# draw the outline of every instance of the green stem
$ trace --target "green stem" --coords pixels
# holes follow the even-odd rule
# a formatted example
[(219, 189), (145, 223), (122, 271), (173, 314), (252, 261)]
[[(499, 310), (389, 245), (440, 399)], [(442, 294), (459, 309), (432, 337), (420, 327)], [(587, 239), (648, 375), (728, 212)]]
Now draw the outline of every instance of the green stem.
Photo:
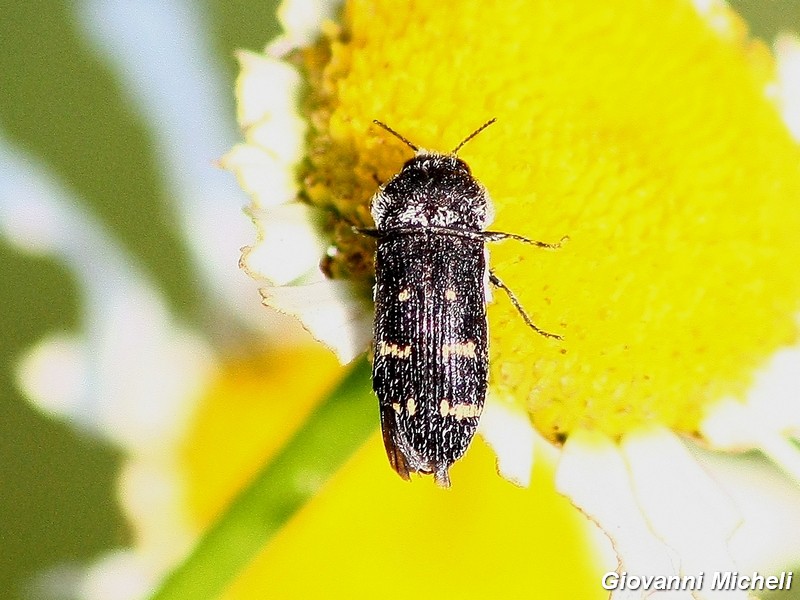
[(218, 598), (235, 576), (285, 523), (300, 508), (316, 493), (325, 482), (364, 442), (377, 426), (378, 416), (375, 402), (369, 390), (370, 367), (367, 360), (363, 357), (358, 362), (271, 462), (263, 468), (198, 542), (191, 553), (162, 583), (150, 600), (193, 600)]

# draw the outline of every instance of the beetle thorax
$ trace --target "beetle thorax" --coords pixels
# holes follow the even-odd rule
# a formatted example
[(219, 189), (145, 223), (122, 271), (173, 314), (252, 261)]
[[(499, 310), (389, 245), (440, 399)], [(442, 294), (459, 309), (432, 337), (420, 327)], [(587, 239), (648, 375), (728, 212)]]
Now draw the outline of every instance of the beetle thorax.
[(413, 158), (407, 161), (399, 173), (394, 177), (373, 197), (371, 210), (376, 227), (382, 230), (417, 227), (423, 228), (434, 226), (479, 231), (487, 225), (489, 206), (489, 199), (485, 189), (472, 175), (466, 163), (454, 156), (421, 151)]

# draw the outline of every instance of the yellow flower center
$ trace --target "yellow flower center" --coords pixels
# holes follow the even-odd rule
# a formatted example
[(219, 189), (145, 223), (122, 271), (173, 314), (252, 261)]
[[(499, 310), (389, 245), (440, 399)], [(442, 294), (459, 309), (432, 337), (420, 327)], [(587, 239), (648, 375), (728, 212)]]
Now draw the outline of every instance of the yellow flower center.
[(388, 181), (412, 152), (370, 121), (383, 120), (421, 147), (447, 151), (490, 117), (498, 121), (459, 152), (492, 196), (497, 216), (492, 228), (552, 243), (567, 234), (571, 241), (560, 251), (545, 251), (511, 241), (491, 244), (491, 266), (514, 291), (540, 328), (565, 336), (562, 343), (532, 333), (503, 294), (498, 292), (490, 309), (492, 390), (525, 403), (537, 428), (550, 439), (561, 440), (578, 426), (616, 435), (644, 422), (656, 422), (687, 433), (695, 430), (706, 406), (724, 396), (742, 397), (755, 370), (773, 351), (796, 340), (795, 316), (800, 306), (800, 154), (766, 93), (774, 65), (764, 46), (749, 40), (735, 16), (723, 13), (714, 30), (688, 2), (643, 3), (631, 0), (559, 3), (519, 0), (498, 5), (478, 0), (450, 3), (365, 1), (347, 2), (341, 29), (330, 26), (322, 43), (301, 53), (310, 83), (306, 110), (312, 126), (308, 164), (302, 175), (308, 200), (346, 217), (335, 233), (342, 254), (329, 265), (331, 273), (368, 278), (372, 249), (350, 231), (346, 221), (369, 224), (368, 205), (379, 181)]

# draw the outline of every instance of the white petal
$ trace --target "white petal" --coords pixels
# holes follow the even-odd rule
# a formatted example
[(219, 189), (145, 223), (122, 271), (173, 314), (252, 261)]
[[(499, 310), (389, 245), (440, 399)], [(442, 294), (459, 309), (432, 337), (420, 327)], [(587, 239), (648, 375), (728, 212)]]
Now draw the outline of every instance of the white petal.
[(795, 533), (800, 530), (800, 487), (785, 477), (777, 467), (756, 454), (738, 455), (706, 451), (692, 444), (688, 449), (735, 503), (743, 518), (742, 525), (736, 529), (730, 541), (731, 553), (743, 572), (754, 571), (773, 574), (796, 563), (800, 552), (800, 541)]
[(243, 251), (241, 263), (251, 277), (265, 280), (276, 285), (282, 285), (291, 282), (312, 271), (318, 271), (318, 264), (325, 251), (325, 246), (313, 224), (314, 208), (300, 203), (292, 203), (260, 211), (257, 218), (260, 229), (259, 239), (255, 245)]
[(297, 318), (313, 337), (333, 350), (341, 362), (347, 363), (365, 351), (372, 338), (373, 309), (369, 304), (356, 298), (349, 282), (328, 280), (322, 280), (306, 285), (275, 287), (262, 289), (265, 305)]
[(693, 0), (693, 4), (696, 10), (705, 20), (708, 26), (718, 34), (722, 39), (729, 40), (735, 40), (741, 30), (734, 16), (734, 14), (725, 0)]
[(305, 142), (304, 138), (305, 122), (294, 121), (274, 113), (272, 116), (261, 121), (245, 131), (247, 142), (274, 154), (278, 159), (279, 163), (286, 165), (290, 168), (299, 161), (305, 149)]
[(179, 467), (169, 462), (176, 457), (178, 449), (172, 448), (165, 452), (139, 453), (125, 463), (120, 479), (119, 487), (120, 499), (129, 520), (134, 525), (137, 550), (149, 559), (154, 569), (158, 570), (175, 563), (189, 550), (199, 534), (188, 520), (187, 501)]
[(257, 146), (244, 144), (238, 144), (220, 160), (221, 166), (235, 174), (240, 185), (251, 197), (253, 206), (257, 209), (283, 204), (293, 201), (297, 198), (299, 187), (291, 168), (280, 162), (273, 155)]
[[(711, 590), (714, 572), (739, 571), (731, 555), (729, 541), (741, 521), (740, 511), (674, 434), (665, 429), (651, 429), (629, 433), (618, 447), (602, 435), (578, 431), (572, 434), (565, 445), (557, 474), (557, 487), (608, 534), (620, 561), (618, 571), (633, 575), (695, 576), (704, 573), (703, 590), (660, 592), (653, 594), (654, 598), (747, 598), (747, 592), (738, 590)], [(615, 590), (611, 598), (649, 598), (653, 591), (639, 590)]]
[(87, 377), (89, 370), (90, 358), (87, 354), (87, 348), (76, 335), (56, 334), (42, 340), (24, 356), (17, 368), (17, 385), (29, 399), (33, 399), (41, 410), (58, 417), (70, 416), (78, 418), (81, 413), (81, 402), (89, 393)]
[(759, 372), (745, 402), (728, 399), (721, 401), (710, 409), (700, 428), (704, 436), (714, 448), (732, 450), (760, 449), (796, 481), (800, 482), (800, 450), (789, 438), (800, 434), (800, 349), (792, 348), (775, 354), (766, 367)]
[(796, 34), (782, 33), (777, 38), (775, 42), (775, 50), (778, 73), (777, 95), (783, 117), (793, 136), (796, 140), (800, 140), (800, 39)]
[(43, 600), (56, 600), (77, 599), (84, 600), (82, 589), (86, 573), (86, 565), (74, 561), (60, 563), (39, 571), (25, 582), (25, 597)]
[[(174, 319), (156, 289), (135, 265), (135, 261), (121, 250), (90, 215), (36, 165), (0, 146), (0, 191), (11, 190), (11, 194), (0, 194), (0, 227), (24, 248), (48, 253), (68, 266), (76, 279), (83, 298), (83, 331), (72, 336), (52, 338), (37, 347), (22, 361), (18, 379), (30, 398), (47, 411), (68, 411), (62, 415), (83, 426), (97, 431), (123, 445), (158, 444), (174, 429), (214, 369), (214, 356), (206, 342)], [(24, 232), (33, 232), (34, 240), (24, 238)]]
[(284, 34), (269, 44), (267, 51), (273, 56), (282, 56), (295, 48), (310, 45), (319, 37), (322, 25), (325, 21), (333, 19), (342, 3), (342, 0), (284, 0), (279, 7), (277, 12), (279, 20), (284, 30)]
[(237, 93), (239, 120), (249, 143), (238, 145), (222, 159), (222, 166), (234, 172), (243, 188), (251, 195), (252, 207), (256, 210), (296, 200), (299, 187), (295, 177), (295, 168), (304, 155), (306, 123), (298, 111), (299, 101), (297, 97), (301, 86), (301, 79), (295, 68), (281, 61), (248, 52), (240, 52), (239, 57), (242, 70), (237, 81)]
[(214, 372), (214, 358), (204, 340), (192, 332), (174, 323), (159, 300), (138, 293), (116, 298), (110, 289), (104, 306), (99, 308), (94, 320), (93, 345), (93, 358), (96, 382), (94, 391), (99, 397), (113, 400), (113, 405), (105, 404), (102, 411), (104, 428), (123, 444), (136, 447), (161, 445), (180, 432), (188, 411), (208, 384)]
[[(34, 253), (43, 253), (60, 252), (63, 247), (70, 244), (69, 228), (74, 218), (69, 205), (75, 202), (47, 175), (42, 167), (31, 159), (6, 144), (4, 140), (0, 139), (0, 233), (21, 250)], [(54, 201), (50, 198), (61, 199)]]
[[(679, 555), (681, 561), (680, 572), (684, 574), (723, 572), (737, 570), (729, 552), (728, 541), (741, 521), (741, 516), (728, 497), (702, 468), (675, 435), (664, 428), (633, 432), (624, 438), (621, 448), (638, 504), (652, 531)], [(697, 597), (747, 598), (747, 592), (711, 591), (710, 582), (706, 582), (705, 591)]]
[[(664, 543), (653, 534), (640, 510), (638, 500), (634, 494), (625, 460), (618, 447), (602, 434), (577, 431), (570, 435), (563, 448), (556, 475), (556, 486), (559, 491), (570, 498), (572, 502), (603, 529), (610, 538), (621, 564), (618, 570), (639, 575), (650, 574), (679, 575), (677, 558)], [(646, 597), (643, 590), (617, 590), (611, 596), (616, 600)]]
[(302, 80), (295, 67), (283, 61), (250, 52), (238, 52), (241, 71), (237, 80), (237, 109), (240, 126), (244, 129), (248, 140), (273, 154), (278, 162), (285, 165), (294, 164), (302, 158), (306, 127), (306, 123), (299, 113), (299, 97), (302, 86)]
[(189, 0), (82, 0), (75, 3), (77, 21), (98, 53), (115, 72), (116, 78), (125, 89), (129, 106), (140, 113), (143, 121), (149, 124), (155, 152), (166, 186), (165, 197), (174, 203), (173, 210), (203, 285), (203, 300), (212, 307), (218, 328), (226, 328), (225, 320), (244, 322), (251, 328), (262, 329), (264, 321), (254, 282), (235, 267), (242, 246), (252, 239), (252, 227), (242, 208), (248, 200), (229, 175), (211, 165), (239, 139), (238, 127), (229, 110), (230, 93), (224, 67), (213, 51), (212, 34), (201, 6)]
[(533, 466), (535, 434), (528, 415), (523, 410), (517, 410), (507, 403), (489, 393), (481, 417), (478, 431), (497, 455), (497, 467), (500, 475), (517, 485), (525, 487), (529, 485)]
[(120, 551), (106, 554), (85, 573), (78, 597), (84, 600), (106, 600), (112, 598), (116, 600), (144, 600), (151, 593), (156, 582), (155, 575), (138, 553), (133, 551)]
[(748, 393), (746, 403), (758, 417), (763, 426), (774, 432), (790, 435), (800, 434), (800, 348), (791, 348), (775, 353), (767, 366), (756, 374), (754, 385)]
[(747, 404), (757, 413), (764, 426), (775, 432), (787, 435), (800, 435), (800, 348), (791, 348), (775, 353), (767, 366), (756, 374), (756, 380), (747, 395)]

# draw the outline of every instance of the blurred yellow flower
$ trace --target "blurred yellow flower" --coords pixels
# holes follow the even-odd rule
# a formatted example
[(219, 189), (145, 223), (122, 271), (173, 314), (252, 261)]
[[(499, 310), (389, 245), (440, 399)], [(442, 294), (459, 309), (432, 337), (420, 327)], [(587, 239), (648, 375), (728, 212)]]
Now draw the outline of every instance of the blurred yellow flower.
[[(387, 598), (450, 596), (469, 597), (524, 597), (532, 583), (547, 597), (566, 594), (571, 597), (602, 598), (592, 539), (586, 535), (590, 527), (554, 489), (552, 456), (536, 464), (533, 486), (526, 491), (509, 485), (493, 473), (491, 452), (482, 444), (476, 444), (469, 460), (454, 466), (460, 484), (445, 495), (430, 481), (421, 481), (410, 487), (386, 467), (375, 409), (376, 433), (279, 533), (239, 577), (224, 598), (332, 598), (381, 596)], [(197, 411), (181, 445), (178, 479), (186, 480), (186, 498), (193, 530), (200, 531), (210, 525), (233, 496), (299, 427), (338, 373), (334, 359), (321, 349), (270, 352), (261, 359), (224, 369)]]
[(262, 357), (240, 360), (229, 365), (209, 388), (183, 438), (179, 452), (182, 473), (188, 484), (186, 496), (187, 508), (195, 527), (199, 530), (207, 528), (233, 498), (234, 494), (249, 481), (262, 465), (269, 461), (303, 423), (315, 406), (341, 374), (341, 369), (331, 354), (318, 347), (298, 347), (273, 351)]

